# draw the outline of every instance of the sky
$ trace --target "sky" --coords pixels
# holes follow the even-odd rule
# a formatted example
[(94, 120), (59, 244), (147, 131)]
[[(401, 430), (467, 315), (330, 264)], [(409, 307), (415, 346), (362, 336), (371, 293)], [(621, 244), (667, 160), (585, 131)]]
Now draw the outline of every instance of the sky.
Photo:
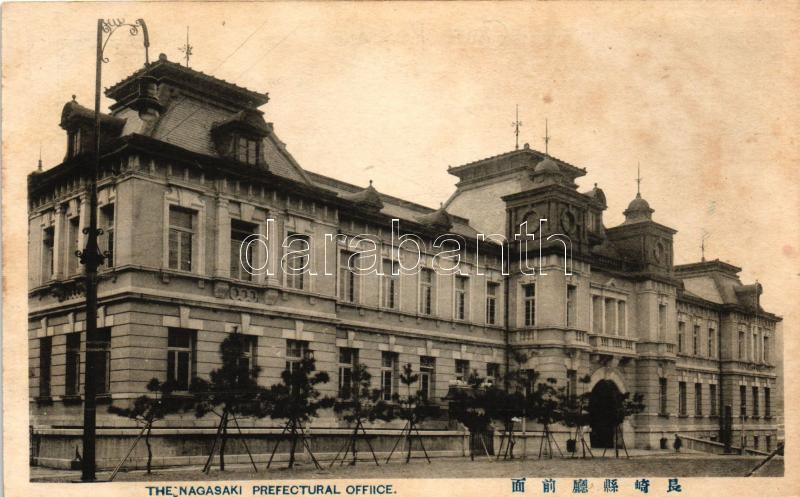
[[(597, 182), (607, 195), (606, 226), (620, 224), (624, 208), (635, 197), (637, 164), (641, 164), (642, 194), (655, 210), (655, 220), (679, 231), (675, 237), (675, 263), (699, 261), (701, 233), (707, 231), (706, 256), (740, 265), (745, 284), (758, 279), (765, 287), (762, 305), (785, 318), (788, 330), (800, 323), (800, 190), (797, 135), (800, 124), (798, 10), (796, 3), (526, 3), (317, 3), (228, 3), (184, 4), (140, 3), (4, 4), (3, 9), (3, 176), (5, 208), (13, 210), (8, 191), (24, 192), (26, 175), (35, 169), (40, 150), (45, 169), (58, 164), (64, 157), (67, 137), (58, 126), (61, 109), (73, 94), (87, 108), (93, 105), (96, 18), (145, 19), (149, 28), (152, 60), (163, 52), (172, 60), (180, 60), (189, 26), (192, 68), (270, 95), (271, 101), (261, 109), (295, 158), (306, 169), (366, 187), (371, 178), (379, 191), (434, 207), (451, 196), (456, 180), (446, 168), (513, 150), (515, 107), (520, 105), (520, 142), (542, 150), (546, 119), (549, 125), (549, 153), (588, 171), (578, 182), (583, 192)], [(109, 87), (143, 64), (141, 39), (119, 30), (108, 44), (102, 87)]]

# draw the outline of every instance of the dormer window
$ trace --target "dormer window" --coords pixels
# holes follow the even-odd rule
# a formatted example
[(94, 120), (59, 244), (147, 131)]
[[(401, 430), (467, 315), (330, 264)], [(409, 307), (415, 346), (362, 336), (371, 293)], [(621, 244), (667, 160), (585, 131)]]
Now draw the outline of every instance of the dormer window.
[(81, 135), (80, 128), (77, 128), (69, 133), (69, 137), (68, 154), (71, 157), (78, 155), (82, 152), (81, 141)]
[(259, 161), (258, 159), (259, 153), (259, 141), (254, 139), (239, 135), (235, 136), (235, 158), (240, 161), (252, 165), (257, 165)]

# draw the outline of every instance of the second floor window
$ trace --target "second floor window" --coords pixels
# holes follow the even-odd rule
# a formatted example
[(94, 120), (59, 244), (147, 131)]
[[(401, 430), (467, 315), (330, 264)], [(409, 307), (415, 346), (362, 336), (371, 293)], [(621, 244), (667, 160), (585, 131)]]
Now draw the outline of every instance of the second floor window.
[(420, 273), (420, 291), (419, 314), (430, 315), (434, 312), (433, 311), (434, 281), (435, 281), (433, 269), (423, 268)]
[(245, 240), (256, 232), (256, 225), (235, 219), (231, 219), (231, 225), (230, 266), (230, 274), (231, 278), (248, 281), (252, 281), (253, 275), (246, 269), (256, 268), (260, 266), (255, 260), (255, 253), (254, 249), (259, 243), (248, 243), (255, 239), (251, 237), (246, 244)]
[(668, 414), (667, 401), (667, 397), (668, 393), (667, 386), (667, 378), (659, 378), (659, 414), (664, 415)]
[(50, 227), (43, 230), (43, 252), (42, 256), (43, 260), (43, 269), (44, 281), (49, 281), (54, 275), (54, 227)]
[(358, 276), (356, 273), (358, 269), (358, 258), (353, 252), (345, 251), (340, 251), (339, 256), (339, 299), (348, 302), (353, 303), (358, 302)]
[(535, 299), (536, 295), (535, 290), (535, 284), (527, 284), (523, 286), (523, 300), (524, 304), (523, 308), (524, 316), (524, 327), (531, 327), (535, 325)]
[(100, 208), (100, 219), (101, 227), (104, 232), (101, 240), (100, 241), (101, 245), (100, 249), (106, 256), (104, 264), (106, 268), (114, 267), (114, 204), (109, 204)]
[(497, 324), (497, 296), (499, 288), (499, 283), (489, 282), (487, 285), (486, 310), (486, 323), (492, 325)]
[(455, 318), (458, 320), (465, 320), (467, 316), (468, 298), (468, 278), (463, 276), (455, 276)]
[(699, 341), (700, 325), (693, 325), (692, 346), (692, 351), (693, 355), (699, 355), (700, 352), (699, 347)]
[(683, 354), (685, 343), (685, 322), (679, 320), (678, 325), (678, 333), (677, 338), (678, 352)]
[(195, 233), (195, 222), (196, 212), (191, 210), (175, 206), (171, 206), (169, 210), (169, 251), (168, 264), (170, 269), (175, 269), (185, 271), (192, 271), (192, 266), (193, 244)]
[(740, 330), (738, 336), (738, 358), (740, 359), (744, 359), (745, 341), (745, 332)]
[(769, 337), (765, 335), (763, 338), (763, 345), (762, 349), (763, 361), (765, 363), (769, 363), (770, 358), (769, 351)]
[(764, 389), (764, 414), (765, 418), (771, 418), (771, 402), (770, 395), (771, 393), (770, 388), (766, 387)]
[(577, 287), (574, 285), (567, 285), (566, 299), (566, 323), (567, 327), (576, 327), (577, 301)]
[(288, 287), (300, 290), (306, 289), (305, 273), (310, 270), (310, 240), (308, 236), (289, 232), (284, 244), (288, 255), (286, 258), (286, 265), (284, 269), (286, 273), (286, 281)]
[(399, 284), (398, 277), (392, 274), (392, 265), (390, 260), (383, 260), (383, 307), (390, 309), (396, 309), (399, 307), (398, 296)]
[(714, 357), (715, 355), (714, 351), (715, 337), (715, 332), (714, 328), (708, 328), (707, 347), (707, 357)]

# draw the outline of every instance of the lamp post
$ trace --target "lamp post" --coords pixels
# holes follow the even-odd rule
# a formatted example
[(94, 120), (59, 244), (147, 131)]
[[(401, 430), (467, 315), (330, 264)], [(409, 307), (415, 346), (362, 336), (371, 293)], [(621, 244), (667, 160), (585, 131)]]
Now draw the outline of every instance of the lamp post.
[(94, 130), (95, 152), (94, 163), (90, 174), (89, 195), (89, 227), (82, 229), (87, 238), (84, 250), (75, 253), (85, 267), (86, 351), (84, 382), (84, 401), (82, 473), (81, 480), (87, 482), (96, 480), (95, 446), (96, 442), (96, 386), (97, 359), (95, 339), (97, 335), (97, 268), (104, 263), (106, 255), (100, 252), (98, 244), (98, 237), (101, 233), (97, 225), (97, 212), (98, 208), (97, 185), (101, 153), (100, 134), (100, 109), (102, 64), (109, 61), (103, 55), (105, 47), (114, 32), (121, 27), (126, 27), (132, 36), (136, 36), (141, 28), (145, 49), (146, 65), (149, 65), (149, 40), (147, 28), (143, 19), (139, 19), (132, 23), (127, 23), (121, 19), (113, 19), (107, 20), (97, 19), (97, 37)]

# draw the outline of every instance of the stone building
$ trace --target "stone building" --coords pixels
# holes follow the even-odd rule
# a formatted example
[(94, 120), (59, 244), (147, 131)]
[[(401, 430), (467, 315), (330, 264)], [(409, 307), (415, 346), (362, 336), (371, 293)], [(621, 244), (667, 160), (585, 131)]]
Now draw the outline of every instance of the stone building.
[[(624, 425), (627, 444), (650, 449), (675, 433), (710, 441), (718, 438), (728, 409), (735, 441), (763, 451), (775, 446), (780, 405), (775, 372), (783, 351), (775, 349), (781, 319), (759, 307), (760, 285), (743, 285), (734, 266), (717, 260), (674, 266), (671, 240), (676, 231), (652, 220), (653, 210), (639, 194), (629, 205), (624, 224), (607, 229), (602, 221), (607, 200), (599, 187), (580, 193), (575, 181), (587, 171), (527, 147), (450, 169), (459, 181), (451, 198), (436, 210), (305, 170), (291, 156), (260, 109), (269, 97), (172, 62), (163, 57), (105, 91), (115, 102), (101, 118), (102, 158), (99, 185), (100, 242), (109, 259), (100, 272), (98, 336), (89, 338), (101, 367), (98, 376), (98, 465), (113, 465), (138, 431), (128, 420), (106, 413), (101, 403), (125, 404), (143, 393), (151, 377), (174, 380), (180, 389), (219, 366), (218, 344), (233, 331), (249, 336), (251, 362), (261, 367), (260, 383), (275, 383), (282, 370), (309, 350), (333, 380), (322, 388), (327, 395), (338, 395), (340, 381), (357, 362), (366, 364), (383, 394), (403, 393), (397, 376), (405, 363), (420, 373), (419, 389), (445, 407), (448, 389), (461, 385), (472, 371), (497, 381), (510, 366), (533, 370), (577, 392), (587, 387), (599, 398), (613, 390), (644, 393), (646, 410)], [(80, 443), (86, 340), (81, 266), (73, 253), (84, 246), (83, 228), (88, 225), (86, 173), (93, 163), (93, 113), (73, 100), (64, 105), (60, 124), (67, 136), (67, 155), (60, 165), (31, 174), (29, 184), (29, 354), (32, 455), (38, 465), (68, 465)], [(215, 419), (173, 415), (155, 429), (157, 465), (200, 461), (214, 435)], [(463, 454), (464, 430), (445, 418), (430, 422), (423, 433), (434, 454)], [(346, 426), (328, 411), (311, 425), (320, 451), (335, 451)], [(161, 113), (140, 116), (134, 105), (142, 75), (155, 78)], [(241, 420), (253, 450), (268, 452), (267, 435), (280, 432), (280, 426), (268, 420)], [(436, 240), (447, 233), (460, 237), (461, 274), (448, 274)], [(375, 240), (375, 273), (346, 270), (366, 258), (362, 239)], [(370, 428), (387, 451), (401, 425), (377, 423)], [(420, 272), (395, 275), (383, 270), (400, 261), (409, 268), (417, 261), (416, 247), (420, 247)], [(290, 274), (283, 265), (291, 255), (309, 265), (310, 273)], [(608, 446), (607, 426), (593, 426), (592, 443)], [(510, 358), (514, 350), (525, 351), (527, 362), (516, 365)], [(240, 261), (244, 255), (260, 271), (246, 272)], [(517, 236), (524, 222), (534, 241)], [(260, 242), (242, 246), (257, 235)]]

